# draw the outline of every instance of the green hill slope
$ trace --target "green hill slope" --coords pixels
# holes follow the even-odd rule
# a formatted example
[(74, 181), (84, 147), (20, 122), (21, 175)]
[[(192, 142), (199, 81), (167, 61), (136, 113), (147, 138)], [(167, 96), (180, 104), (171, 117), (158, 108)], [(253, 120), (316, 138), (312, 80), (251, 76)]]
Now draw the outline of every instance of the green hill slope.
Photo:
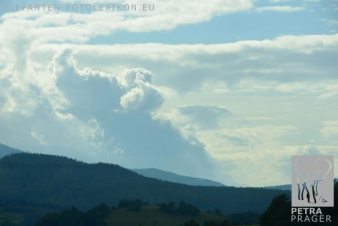
[(70, 159), (64, 157), (36, 154), (20, 153), (6, 156), (0, 160), (0, 200), (17, 199), (25, 199), (30, 201), (51, 203), (60, 206), (71, 206), (73, 205), (85, 210), (99, 203), (104, 202), (112, 206), (122, 199), (136, 199), (147, 200), (150, 204), (154, 204), (171, 201), (178, 202), (183, 200), (204, 210), (213, 210), (218, 208), (225, 214), (248, 211), (260, 213), (265, 211), (273, 197), (282, 193), (280, 190), (271, 190), (259, 188), (212, 187), (195, 186), (191, 186), (167, 182), (141, 176), (136, 173), (113, 164), (89, 164)]

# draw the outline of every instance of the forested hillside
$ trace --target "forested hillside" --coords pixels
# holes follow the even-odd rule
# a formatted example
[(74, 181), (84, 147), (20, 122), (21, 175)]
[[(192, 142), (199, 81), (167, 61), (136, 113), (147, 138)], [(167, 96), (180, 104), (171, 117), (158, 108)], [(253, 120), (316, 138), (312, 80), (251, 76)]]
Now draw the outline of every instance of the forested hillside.
[(155, 204), (172, 201), (177, 202), (183, 200), (196, 206), (204, 210), (212, 210), (218, 208), (225, 214), (248, 211), (261, 213), (266, 210), (273, 197), (282, 193), (280, 190), (270, 190), (258, 188), (214, 187), (191, 186), (167, 182), (141, 176), (136, 173), (121, 167), (117, 165), (100, 163), (96, 164), (88, 164), (64, 157), (38, 154), (20, 153), (6, 156), (0, 160), (0, 200), (4, 201), (9, 200), (24, 199), (30, 201), (43, 202), (50, 203), (61, 206), (71, 206), (73, 205), (85, 210), (99, 203), (105, 202), (109, 205), (113, 205), (122, 199), (139, 199), (146, 200), (151, 204)]

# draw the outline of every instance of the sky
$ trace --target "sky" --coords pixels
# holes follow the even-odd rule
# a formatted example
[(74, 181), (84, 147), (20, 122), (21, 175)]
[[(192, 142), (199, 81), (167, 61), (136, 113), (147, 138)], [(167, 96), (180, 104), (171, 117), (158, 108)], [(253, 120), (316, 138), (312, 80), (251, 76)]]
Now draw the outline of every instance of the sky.
[[(338, 0), (211, 0), (207, 2), (200, 0), (122, 0), (118, 1), (102, 0), (49, 0), (50, 9), (41, 7), (47, 1), (31, 0), (3, 0), (0, 5), (0, 143), (29, 152), (66, 156), (87, 162), (104, 162), (118, 164), (127, 168), (156, 168), (184, 175), (210, 179), (232, 186), (267, 186), (291, 183), (291, 155), (334, 155), (338, 163)], [(338, 177), (338, 166), (334, 176)], [(34, 5), (40, 5), (39, 11)]]

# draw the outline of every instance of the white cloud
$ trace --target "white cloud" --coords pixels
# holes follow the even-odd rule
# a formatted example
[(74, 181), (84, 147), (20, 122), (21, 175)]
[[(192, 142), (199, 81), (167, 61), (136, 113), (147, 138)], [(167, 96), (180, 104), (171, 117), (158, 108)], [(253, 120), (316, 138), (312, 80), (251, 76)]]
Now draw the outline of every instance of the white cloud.
[[(208, 45), (181, 45), (147, 44), (103, 45), (96, 46), (86, 45), (42, 45), (37, 50), (37, 54), (42, 55), (55, 52), (60, 48), (66, 47), (73, 50), (78, 62), (79, 68), (88, 66), (115, 73), (121, 73), (125, 68), (142, 67), (151, 70), (157, 85), (169, 87), (184, 92), (189, 92), (200, 88), (211, 89), (215, 93), (234, 91), (245, 92), (288, 92), (292, 91), (324, 97), (335, 96), (337, 66), (333, 62), (338, 53), (334, 50), (338, 47), (338, 34), (330, 35), (286, 36), (282, 36), (273, 40), (253, 41), (244, 41), (226, 44)], [(147, 54), (143, 53), (147, 48)], [(315, 80), (320, 82), (313, 82)]]
[(31, 132), (32, 137), (40, 142), (40, 144), (44, 145), (48, 145), (44, 139), (43, 134), (39, 134), (38, 130), (37, 132), (36, 129), (37, 128), (33, 128)]
[(289, 12), (297, 12), (302, 11), (306, 9), (305, 7), (301, 7), (285, 6), (268, 6), (266, 7), (259, 7), (255, 9), (255, 11), (260, 12), (269, 11), (284, 12), (288, 13)]
[(142, 109), (149, 110), (153, 110), (158, 108), (163, 104), (164, 99), (159, 91), (157, 91), (156, 87), (151, 84), (151, 73), (143, 69), (139, 68), (140, 69), (135, 69), (125, 72), (123, 76), (125, 81), (127, 81), (127, 87), (132, 87), (129, 91), (121, 97), (120, 103), (123, 108), (127, 110), (138, 110)]
[(320, 20), (328, 24), (329, 25), (334, 26), (338, 25), (338, 20), (332, 20), (326, 19), (322, 19)]

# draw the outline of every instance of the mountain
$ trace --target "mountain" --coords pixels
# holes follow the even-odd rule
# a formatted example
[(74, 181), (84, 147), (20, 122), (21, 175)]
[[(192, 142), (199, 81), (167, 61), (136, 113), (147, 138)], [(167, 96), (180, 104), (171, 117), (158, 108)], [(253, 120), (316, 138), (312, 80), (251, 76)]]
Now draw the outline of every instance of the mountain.
[(1, 158), (9, 154), (23, 152), (19, 150), (18, 150), (2, 144), (0, 144), (0, 158)]
[(165, 202), (173, 201), (177, 203), (183, 200), (203, 210), (213, 210), (218, 208), (225, 214), (248, 211), (260, 213), (266, 210), (273, 197), (283, 193), (290, 195), (289, 191), (276, 190), (259, 188), (216, 187), (208, 186), (193, 186), (163, 181), (142, 176), (134, 172), (113, 164), (105, 164), (101, 163), (93, 164), (89, 164), (64, 157), (39, 154), (23, 153), (18, 153), (3, 157), (0, 162), (0, 203), (10, 200), (23, 200), (37, 202), (49, 203), (59, 206), (71, 206), (73, 205), (85, 210), (103, 202), (111, 206), (116, 204), (120, 199), (140, 199), (147, 202), (152, 205)]
[(169, 172), (153, 168), (149, 168), (147, 169), (133, 169), (131, 170), (141, 175), (146, 177), (153, 178), (161, 180), (166, 181), (183, 184), (197, 186), (226, 186), (222, 184), (221, 183), (206, 179), (184, 176)]

